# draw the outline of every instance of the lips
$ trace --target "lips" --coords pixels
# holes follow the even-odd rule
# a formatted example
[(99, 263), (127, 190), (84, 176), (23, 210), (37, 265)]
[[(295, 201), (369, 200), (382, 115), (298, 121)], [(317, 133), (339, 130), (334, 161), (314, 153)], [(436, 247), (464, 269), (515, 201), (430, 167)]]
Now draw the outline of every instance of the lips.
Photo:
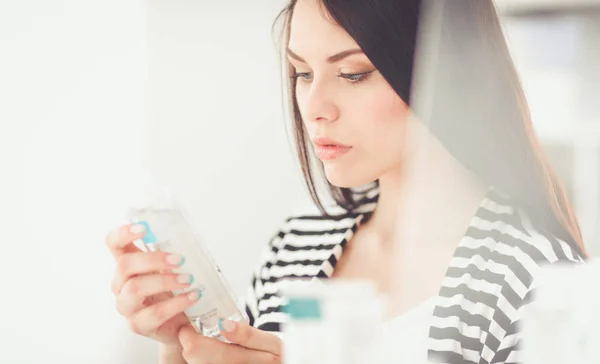
[(352, 148), (351, 146), (345, 145), (334, 140), (329, 138), (323, 137), (315, 138), (313, 141), (315, 148), (315, 152), (318, 158), (323, 161), (331, 161), (339, 158), (348, 153)]

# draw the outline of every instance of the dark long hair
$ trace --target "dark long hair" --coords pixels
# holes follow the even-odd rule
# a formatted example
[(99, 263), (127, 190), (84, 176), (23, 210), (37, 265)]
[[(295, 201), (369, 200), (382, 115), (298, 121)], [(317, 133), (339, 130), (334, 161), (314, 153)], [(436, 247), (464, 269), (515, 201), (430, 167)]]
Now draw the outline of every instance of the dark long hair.
[[(492, 0), (435, 0), (431, 3), (443, 3), (439, 24), (438, 53), (426, 55), (434, 58), (437, 65), (428, 67), (427, 72), (436, 72), (433, 93), (426, 122), (430, 130), (454, 157), (483, 181), (505, 192), (528, 213), (537, 227), (568, 243), (583, 257), (587, 257), (578, 223), (561, 181), (548, 161), (535, 134), (525, 96), (503, 34)], [(320, 0), (323, 14), (347, 31), (399, 96), (418, 114), (421, 110), (414, 110), (411, 99), (414, 74), (413, 69), (419, 36), (423, 33), (418, 26), (424, 12), (421, 0)], [(288, 87), (294, 130), (296, 150), (307, 186), (312, 198), (321, 211), (327, 215), (316, 188), (315, 162), (322, 175), (322, 164), (314, 161), (296, 98), (295, 82), (288, 80)], [(327, 183), (331, 194), (336, 203), (351, 212), (357, 206), (352, 189), (337, 187)], [(283, 20), (282, 42), (285, 50), (289, 41), (291, 17), (297, 0), (291, 0), (275, 21)], [(286, 61), (287, 73), (291, 74), (293, 67)]]

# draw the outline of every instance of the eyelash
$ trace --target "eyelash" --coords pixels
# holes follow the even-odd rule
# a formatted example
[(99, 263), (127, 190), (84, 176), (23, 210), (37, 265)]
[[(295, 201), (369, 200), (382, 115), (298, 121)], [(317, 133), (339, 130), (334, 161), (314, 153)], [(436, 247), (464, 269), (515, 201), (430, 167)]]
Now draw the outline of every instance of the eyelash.
[[(341, 78), (346, 79), (349, 84), (355, 85), (365, 81), (368, 77), (374, 70), (372, 71), (352, 74), (348, 73), (339, 73), (337, 76)], [(310, 72), (297, 72), (291, 76), (292, 80), (296, 81), (300, 79), (305, 82), (311, 82), (302, 78), (302, 77), (306, 75), (310, 75)], [(354, 80), (350, 78), (358, 78)]]

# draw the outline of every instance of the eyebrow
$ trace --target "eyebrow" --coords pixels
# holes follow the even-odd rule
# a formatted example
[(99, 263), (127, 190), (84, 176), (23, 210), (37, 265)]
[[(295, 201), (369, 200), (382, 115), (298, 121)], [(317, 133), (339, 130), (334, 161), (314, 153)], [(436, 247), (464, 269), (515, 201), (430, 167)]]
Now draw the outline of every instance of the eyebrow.
[[(338, 62), (347, 57), (356, 54), (364, 54), (364, 52), (360, 49), (351, 49), (349, 50), (343, 51), (333, 55), (327, 58), (327, 62), (330, 63), (334, 63)], [(307, 63), (304, 59), (296, 54), (288, 48), (287, 51), (288, 55), (292, 58), (304, 63)]]

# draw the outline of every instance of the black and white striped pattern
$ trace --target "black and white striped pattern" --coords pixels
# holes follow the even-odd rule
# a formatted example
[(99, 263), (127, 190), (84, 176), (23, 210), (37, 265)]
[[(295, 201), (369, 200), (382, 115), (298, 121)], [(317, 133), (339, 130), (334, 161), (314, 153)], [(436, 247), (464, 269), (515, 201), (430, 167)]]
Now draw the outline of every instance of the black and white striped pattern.
[[(465, 235), (456, 248), (437, 297), (429, 331), (428, 356), (430, 362), (461, 364), (519, 363), (519, 321), (521, 310), (530, 297), (536, 275), (542, 265), (560, 262), (584, 262), (581, 258), (567, 243), (541, 233), (532, 226), (526, 215), (512, 204), (508, 197), (491, 188), (483, 200)], [(289, 218), (267, 247), (248, 291), (246, 310), (252, 325), (263, 330), (279, 332), (286, 318), (281, 309), (283, 302), (278, 293), (287, 280), (298, 278), (312, 279), (330, 277), (346, 243), (352, 238), (360, 222), (369, 218), (376, 205), (378, 190), (373, 186), (357, 193), (363, 202), (356, 212), (348, 213), (341, 209), (334, 211), (327, 217), (316, 214), (299, 215)]]

